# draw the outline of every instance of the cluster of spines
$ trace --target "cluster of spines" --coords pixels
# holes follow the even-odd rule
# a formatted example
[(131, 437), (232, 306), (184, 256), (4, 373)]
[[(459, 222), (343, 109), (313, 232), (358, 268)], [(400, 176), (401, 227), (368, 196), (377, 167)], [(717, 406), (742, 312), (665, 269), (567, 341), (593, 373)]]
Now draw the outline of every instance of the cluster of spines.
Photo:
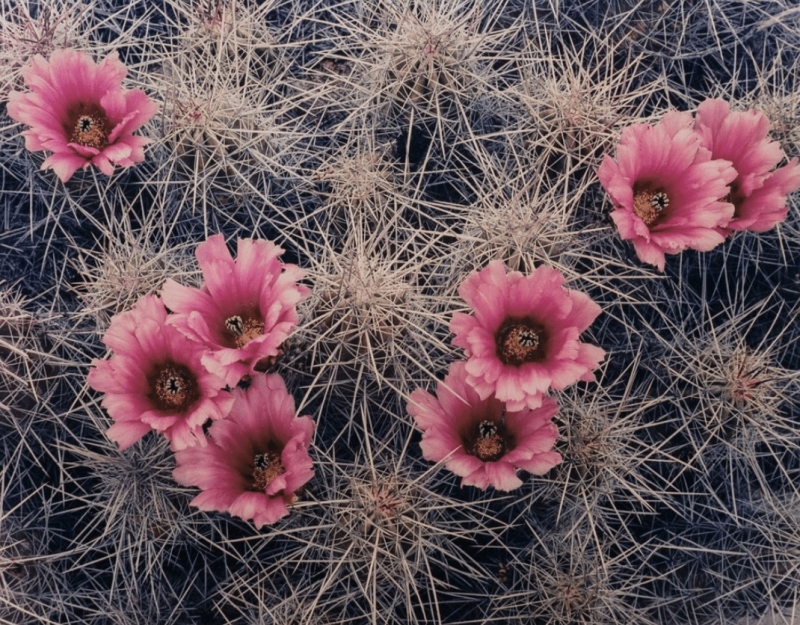
[[(646, 438), (642, 445), (633, 432), (618, 455), (639, 467), (644, 458), (644, 469), (650, 473), (642, 488), (661, 492), (666, 505), (655, 508), (666, 519), (670, 506), (690, 517), (689, 510), (701, 511), (707, 524), (682, 545), (673, 540), (658, 545), (647, 543), (647, 518), (636, 528), (633, 522), (631, 532), (638, 532), (643, 546), (629, 555), (634, 568), (612, 567), (615, 578), (625, 593), (624, 601), (651, 605), (649, 614), (656, 621), (678, 614), (681, 621), (689, 623), (724, 622), (717, 607), (732, 615), (733, 623), (791, 622), (791, 592), (781, 591), (780, 580), (794, 580), (793, 566), (790, 562), (782, 573), (776, 568), (762, 602), (737, 602), (742, 593), (730, 592), (724, 602), (714, 598), (717, 589), (713, 573), (724, 574), (708, 559), (694, 557), (695, 544), (705, 544), (715, 549), (719, 567), (732, 547), (733, 526), (723, 520), (741, 518), (749, 513), (744, 504), (750, 500), (757, 501), (747, 482), (734, 494), (739, 505), (733, 513), (733, 508), (708, 505), (718, 495), (698, 485), (694, 498), (673, 498), (663, 490), (679, 490), (690, 482), (671, 482), (673, 475), (659, 473), (659, 467), (680, 466), (688, 460), (678, 453), (683, 447), (691, 450), (689, 457), (695, 468), (704, 466), (688, 441), (673, 431), (683, 432), (683, 420), (692, 417), (683, 407), (680, 415), (667, 409), (675, 392), (681, 392), (683, 405), (688, 406), (693, 396), (700, 397), (698, 382), (705, 379), (700, 373), (691, 373), (692, 382), (686, 383), (686, 368), (706, 366), (706, 354), (715, 349), (714, 329), (704, 342), (683, 321), (697, 316), (702, 306), (714, 305), (699, 293), (696, 298), (681, 298), (680, 291), (702, 271), (708, 270), (709, 281), (716, 285), (729, 282), (731, 288), (741, 290), (743, 284), (762, 280), (762, 285), (771, 289), (771, 283), (783, 286), (775, 292), (777, 298), (791, 299), (791, 269), (797, 261), (796, 211), (777, 234), (760, 239), (750, 235), (737, 237), (725, 251), (716, 252), (701, 260), (697, 255), (685, 255), (668, 274), (679, 279), (674, 288), (640, 280), (645, 271), (632, 267), (614, 232), (603, 221), (598, 209), (602, 197), (592, 179), (592, 156), (579, 153), (581, 144), (573, 139), (583, 129), (600, 127), (606, 150), (620, 127), (641, 115), (664, 109), (668, 102), (689, 109), (709, 94), (739, 101), (739, 107), (767, 110), (761, 103), (774, 93), (779, 95), (786, 82), (780, 73), (793, 71), (791, 62), (770, 65), (761, 62), (760, 57), (775, 43), (782, 49), (781, 55), (791, 51), (789, 28), (793, 13), (783, 14), (788, 5), (741, 7), (740, 3), (720, 2), (711, 7), (703, 3), (683, 3), (684, 11), (673, 7), (637, 7), (634, 11), (625, 3), (589, 3), (589, 10), (580, 12), (577, 7), (565, 2), (563, 14), (553, 17), (544, 5), (536, 4), (534, 26), (529, 26), (527, 32), (538, 40), (530, 51), (530, 63), (520, 64), (530, 68), (555, 66), (557, 78), (569, 75), (558, 68), (573, 68), (575, 65), (543, 52), (547, 44), (554, 50), (586, 45), (585, 65), (598, 68), (609, 59), (613, 61), (605, 74), (598, 72), (596, 80), (576, 71), (572, 97), (565, 96), (563, 85), (557, 87), (536, 80), (538, 73), (529, 81), (532, 85), (542, 84), (541, 91), (530, 92), (532, 102), (546, 102), (533, 111), (535, 121), (530, 128), (507, 128), (524, 116), (509, 113), (518, 102), (505, 102), (501, 111), (494, 105), (498, 99), (482, 104), (469, 92), (461, 100), (470, 104), (468, 115), (481, 115), (481, 119), (467, 116), (439, 129), (435, 125), (429, 132), (418, 116), (413, 120), (417, 129), (405, 134), (407, 141), (397, 141), (402, 124), (390, 124), (391, 118), (354, 115), (344, 123), (337, 121), (337, 110), (359, 108), (360, 97), (367, 97), (369, 89), (355, 90), (363, 74), (347, 74), (343, 67), (356, 64), (343, 51), (349, 46), (322, 51), (332, 59), (333, 66), (315, 60), (316, 73), (325, 75), (309, 99), (305, 120), (309, 129), (334, 129), (344, 151), (347, 145), (368, 135), (367, 142), (380, 141), (381, 148), (386, 149), (379, 164), (387, 163), (393, 174), (389, 190), (383, 192), (390, 200), (367, 198), (367, 203), (359, 204), (363, 195), (353, 183), (352, 192), (358, 201), (346, 200), (350, 190), (328, 200), (333, 208), (346, 204), (356, 207), (357, 215), (363, 210), (373, 216), (411, 206), (400, 223), (401, 230), (410, 222), (420, 230), (414, 237), (432, 245), (428, 248), (438, 255), (429, 275), (437, 274), (424, 287), (414, 284), (414, 291), (435, 294), (440, 311), (423, 331), (413, 326), (410, 331), (420, 346), (412, 354), (408, 363), (425, 357), (425, 346), (436, 345), (438, 351), (423, 361), (426, 371), (407, 371), (402, 366), (389, 369), (379, 359), (360, 368), (367, 375), (408, 389), (436, 376), (456, 354), (446, 345), (449, 337), (445, 331), (450, 312), (456, 306), (455, 285), (469, 271), (485, 265), (496, 254), (514, 268), (524, 271), (538, 262), (552, 262), (553, 250), (548, 237), (533, 238), (526, 223), (513, 225), (513, 216), (507, 220), (513, 226), (486, 234), (483, 229), (461, 230), (459, 222), (448, 224), (447, 219), (458, 213), (439, 199), (435, 193), (444, 186), (453, 189), (460, 174), (445, 172), (445, 165), (460, 165), (460, 171), (474, 172), (475, 153), (479, 156), (480, 168), (492, 172), (480, 178), (473, 177), (459, 187), (469, 199), (484, 197), (484, 202), (457, 214), (469, 217), (472, 222), (483, 216), (484, 208), (502, 206), (501, 196), (494, 192), (509, 181), (509, 173), (522, 164), (521, 171), (548, 171), (555, 182), (552, 191), (545, 189), (545, 194), (527, 193), (525, 176), (518, 176), (513, 187), (524, 191), (514, 197), (523, 197), (520, 207), (533, 207), (542, 214), (554, 215), (552, 220), (544, 220), (547, 229), (552, 223), (559, 223), (552, 237), (570, 242), (557, 261), (560, 270), (572, 278), (587, 276), (579, 282), (602, 304), (606, 314), (594, 336), (604, 336), (604, 346), (610, 350), (612, 340), (617, 353), (641, 354), (645, 369), (630, 373), (636, 397), (647, 397), (643, 407), (636, 406), (628, 421), (636, 423), (638, 412), (653, 429), (638, 433)], [(346, 231), (349, 217), (335, 223), (315, 220), (315, 216), (297, 219), (297, 207), (326, 218), (313, 172), (319, 171), (315, 155), (308, 152), (292, 152), (306, 148), (301, 134), (283, 117), (270, 131), (279, 135), (279, 147), (289, 147), (284, 161), (262, 158), (270, 166), (291, 165), (282, 169), (275, 178), (257, 180), (238, 175), (239, 170), (247, 170), (248, 148), (219, 149), (227, 168), (223, 172), (221, 162), (208, 161), (206, 171), (198, 167), (178, 169), (170, 146), (154, 146), (153, 154), (158, 153), (159, 170), (164, 176), (149, 176), (144, 173), (152, 170), (146, 164), (140, 178), (149, 213), (145, 221), (158, 223), (164, 215), (169, 246), (224, 229), (230, 235), (243, 228), (248, 231), (259, 229), (265, 238), (274, 238), (277, 230), (285, 239), (303, 241), (298, 246), (318, 250), (325, 245), (340, 246), (340, 240), (336, 238), (342, 230)], [(320, 587), (287, 574), (287, 567), (275, 565), (276, 579), (296, 586), (287, 598), (285, 589), (270, 587), (266, 582), (255, 596), (244, 596), (237, 592), (251, 578), (238, 574), (248, 566), (255, 568), (259, 557), (246, 550), (233, 553), (224, 565), (207, 552), (201, 557), (194, 554), (190, 571), (215, 571), (209, 578), (231, 580), (224, 586), (212, 583), (205, 590), (212, 598), (203, 604), (202, 616), (212, 622), (257, 622), (289, 613), (302, 615), (296, 618), (310, 620), (315, 604), (320, 614), (331, 615), (319, 618), (333, 623), (362, 618), (366, 623), (378, 616), (389, 618), (394, 605), (382, 599), (373, 610), (355, 607), (360, 602), (369, 604), (357, 587), (332, 584), (320, 593)], [(29, 221), (27, 212), (31, 196), (23, 193), (22, 210), (10, 213), (19, 233), (28, 232), (32, 224), (37, 236), (44, 231), (44, 238), (54, 243), (31, 253), (34, 268), (29, 273), (36, 286), (25, 285), (19, 288), (36, 289), (40, 283), (45, 292), (54, 279), (63, 285), (73, 281), (69, 273), (51, 272), (45, 260), (61, 257), (65, 244), (69, 248), (95, 245), (91, 237), (63, 239), (63, 230), (75, 232), (77, 220), (70, 224), (71, 215), (79, 216), (84, 226), (103, 228), (105, 214), (116, 215), (116, 206), (125, 206), (123, 213), (136, 209), (132, 197), (107, 197), (108, 188), (101, 178), (90, 178), (79, 189), (71, 189), (72, 196), (63, 197), (52, 192), (52, 185), (31, 168), (25, 176), (33, 184), (34, 219)], [(333, 404), (339, 422), (360, 419), (359, 411), (350, 412), (350, 388), (368, 395), (368, 403), (376, 416), (376, 428), (387, 428), (385, 421), (377, 417), (390, 417), (400, 422), (404, 420), (402, 408), (393, 403), (384, 390), (380, 398), (373, 384), (352, 384), (351, 376), (359, 377), (351, 364), (358, 362), (354, 352), (326, 360), (332, 375), (308, 376), (301, 357), (296, 360), (292, 375), (298, 387), (313, 398), (324, 396), (331, 391), (326, 387), (338, 380), (339, 390), (346, 389)], [(106, 608), (86, 615), (85, 622), (137, 622), (135, 614), (151, 599), (142, 588), (123, 591), (119, 585), (111, 600), (104, 593), (105, 581), (101, 574), (107, 563), (123, 563), (126, 554), (90, 565), (82, 560), (72, 574), (85, 572), (95, 579), (96, 590), (84, 592), (88, 603)], [(217, 556), (223, 550), (230, 551), (231, 545), (254, 543), (240, 524), (184, 516), (172, 523), (190, 528), (190, 534), (202, 536), (206, 547), (223, 534), (225, 548), (210, 547)], [(70, 331), (84, 329), (76, 327), (76, 316), (84, 323), (92, 318), (66, 297), (57, 306), (69, 307), (70, 320), (62, 328), (59, 344), (74, 362), (98, 355), (97, 335), (81, 334), (79, 339)], [(546, 622), (549, 604), (555, 612), (562, 609), (554, 602), (559, 595), (539, 594), (507, 603), (504, 611), (484, 610), (486, 622), (525, 621), (532, 605)], [(448, 104), (441, 91), (434, 93), (409, 82), (405, 90), (384, 89), (384, 97), (393, 103), (393, 109), (403, 110), (404, 101), (427, 106), (429, 112), (436, 102)], [(741, 337), (741, 341), (758, 355), (769, 354), (770, 367), (787, 368), (777, 362), (793, 363), (793, 329), (787, 322), (780, 345), (787, 344), (785, 351), (773, 349), (769, 341), (759, 347), (759, 341)], [(759, 69), (759, 72), (733, 70), (727, 82), (715, 85), (709, 93), (707, 80), (714, 66), (727, 70), (721, 51), (731, 46), (753, 54), (741, 54), (742, 63)], [(579, 514), (597, 509), (590, 498), (584, 500), (557, 472), (553, 476), (553, 491), (546, 480), (548, 494), (567, 492), (566, 506)], [(113, 16), (106, 22), (116, 29), (119, 40), (138, 47), (130, 14), (116, 9), (103, 11)], [(592, 120), (576, 130), (572, 120), (585, 119), (574, 104), (582, 98), (592, 104), (584, 109), (592, 115), (602, 103), (597, 93), (612, 93), (608, 112), (604, 111), (600, 124)], [(761, 525), (769, 553), (777, 554), (789, 544), (774, 520)], [(178, 620), (180, 616), (172, 616), (175, 605), (184, 605), (188, 598), (197, 598), (196, 590), (184, 592), (188, 586), (177, 584), (173, 589), (177, 595), (170, 601), (163, 601), (159, 617)], [(449, 154), (449, 161), (436, 151), (442, 144), (448, 146), (446, 133), (466, 129), (469, 149)], [(622, 504), (619, 493), (609, 503), (608, 513), (595, 516), (611, 526), (604, 540), (612, 540), (613, 518), (630, 514), (630, 506)], [(668, 349), (656, 339), (670, 324), (664, 319), (681, 320), (680, 332), (688, 332), (685, 341), (674, 341), (675, 349)], [(516, 80), (513, 68), (500, 57), (513, 57), (517, 50), (495, 51), (489, 69), (506, 77), (504, 80)], [(537, 559), (510, 567), (507, 576), (512, 580), (515, 572), (520, 578), (540, 570), (538, 579), (549, 579)], [(657, 570), (640, 566), (650, 553), (668, 555), (679, 553), (674, 566)], [(603, 377), (603, 387), (596, 392), (603, 403), (607, 390), (613, 397), (622, 397), (623, 416), (627, 416), (629, 404), (622, 390), (610, 392), (608, 374)], [(317, 339), (318, 354), (332, 354), (337, 341), (336, 332), (330, 332)], [(725, 458), (725, 463), (713, 465), (721, 469), (717, 474), (725, 477), (730, 458), (734, 463), (738, 453), (734, 447), (732, 456), (727, 447), (713, 450), (713, 457)], [(712, 382), (712, 393), (702, 396), (705, 403), (717, 402), (725, 393), (720, 391), (726, 384), (723, 377)], [(769, 495), (764, 504), (784, 511), (779, 514), (789, 522), (793, 518), (790, 503), (784, 504)], [(581, 408), (586, 401), (581, 388), (563, 399), (562, 412), (567, 413), (573, 401)], [(12, 172), (20, 172), (28, 157), (18, 152), (5, 154)], [(767, 22), (764, 28), (752, 31), (752, 38), (738, 28), (743, 19), (752, 14), (756, 28)], [(321, 21), (300, 19), (294, 25), (300, 30), (318, 28), (318, 36), (326, 26)], [(752, 584), (752, 575), (726, 581), (725, 592)], [(211, 131), (236, 135), (232, 141), (245, 141), (245, 129), (228, 130), (220, 122)], [(234, 73), (209, 73), (227, 89), (234, 89)], [(346, 92), (356, 102), (355, 108), (336, 101), (331, 71), (339, 93)], [(798, 101), (789, 94), (780, 107), (780, 115), (791, 115)], [(539, 510), (538, 489), (525, 502), (527, 516)], [(74, 490), (84, 501), (100, 501), (88, 482), (85, 491)], [(504, 138), (479, 139), (480, 133), (503, 127)], [(61, 601), (71, 596), (70, 604), (84, 598), (75, 588), (68, 591), (65, 584)], [(282, 62), (294, 63), (293, 52), (298, 48), (281, 46)], [(85, 508), (87, 516), (105, 518), (109, 508)], [(104, 544), (110, 554), (115, 538), (113, 531), (102, 538), (96, 545)], [(135, 69), (129, 78), (141, 85), (145, 65)], [(363, 444), (366, 436), (359, 427), (354, 429), (353, 444)], [(375, 24), (368, 20), (358, 23), (365, 33), (377, 32)], [(168, 247), (155, 246), (155, 257), (168, 260)], [(284, 27), (288, 22), (279, 15), (290, 7), (277, 7), (279, 17), (270, 23)], [(791, 401), (782, 408), (789, 423), (796, 409)], [(692, 592), (701, 586), (706, 589), (696, 604), (690, 602)], [(748, 307), (732, 307), (736, 310), (733, 326), (743, 327), (740, 311)], [(157, 272), (142, 283), (145, 291), (158, 282)], [(239, 46), (247, 33), (242, 31), (227, 41)], [(406, 149), (407, 169), (404, 160), (396, 156), (399, 142)], [(756, 454), (766, 464), (774, 464), (762, 447)], [(362, 68), (374, 63), (369, 55), (357, 58)], [(628, 613), (619, 611), (609, 622), (624, 622)], [(134, 235), (142, 243), (148, 236), (135, 225)], [(100, 233), (112, 245), (119, 239), (118, 234)], [(475, 71), (476, 66), (461, 61), (458, 70)], [(280, 82), (302, 77), (299, 73), (280, 75)], [(498, 9), (498, 24), (514, 24), (513, 18), (505, 19)], [(626, 87), (617, 93), (607, 87), (617, 81)], [(252, 13), (255, 8), (236, 2), (239, 11)], [(535, 191), (537, 175), (529, 174), (527, 184)], [(648, 586), (627, 583), (625, 580), (649, 579)], [(214, 62), (222, 66), (229, 62), (224, 56), (213, 56)], [(324, 103), (324, 113), (312, 109), (311, 102)], [(739, 337), (727, 343), (731, 353), (735, 353)], [(193, 191), (195, 180), (201, 180), (201, 188), (210, 194)], [(729, 539), (715, 544), (709, 536), (729, 536)], [(330, 175), (353, 176), (345, 167)], [(387, 55), (378, 60), (391, 65), (397, 58)], [(425, 145), (425, 134), (428, 131), (433, 149), (419, 147)], [(141, 603), (124, 599), (127, 591), (132, 598), (138, 592)], [(574, 434), (565, 430), (562, 450)], [(448, 600), (444, 597), (440, 614), (448, 614)], [(488, 108), (496, 113), (496, 120), (484, 117)], [(605, 474), (617, 478), (618, 464)], [(664, 355), (665, 368), (652, 365)], [(619, 61), (620, 56), (629, 55), (629, 67)], [(527, 149), (521, 136), (524, 132), (531, 138)], [(490, 225), (502, 222), (502, 209)], [(788, 154), (797, 151), (782, 139)], [(100, 447), (108, 454), (115, 453), (106, 443)], [(582, 478), (585, 484), (591, 484), (591, 471)], [(542, 534), (550, 529), (547, 524), (535, 529)], [(626, 86), (621, 77), (630, 76), (635, 79)], [(99, 199), (101, 210), (95, 214), (93, 204)], [(631, 98), (620, 108), (620, 95)], [(570, 477), (581, 476), (578, 470), (570, 468)], [(497, 590), (498, 597), (509, 592), (505, 587)], [(313, 15), (303, 8), (294, 15)], [(683, 580), (687, 570), (692, 572), (691, 581)], [(83, 429), (85, 437), (91, 428), (99, 431), (99, 425)], [(368, 298), (359, 300), (358, 306), (367, 306)], [(97, 289), (112, 289), (102, 281)], [(197, 618), (201, 615), (200, 607), (191, 612)], [(358, 307), (350, 308), (372, 320)], [(107, 49), (97, 49), (97, 56), (102, 57)], [(97, 251), (98, 261), (105, 256), (105, 251)], [(639, 340), (634, 331), (642, 331), (645, 335)], [(401, 122), (411, 128), (412, 122), (407, 118)], [(572, 27), (580, 36), (568, 36)], [(304, 106), (302, 94), (294, 100)], [(386, 74), (390, 80), (397, 80), (395, 73)], [(86, 442), (75, 442), (76, 447), (86, 447)], [(771, 44), (760, 49), (759, 40)], [(298, 175), (291, 169), (302, 164)], [(783, 124), (774, 128), (784, 134)], [(575, 241), (575, 231), (580, 231), (579, 241)], [(258, 186), (269, 183), (269, 191)], [(784, 310), (781, 319), (791, 318)], [(384, 335), (369, 329), (375, 337)], [(75, 499), (77, 507), (87, 505)], [(729, 269), (738, 268), (738, 277)], [(675, 375), (680, 384), (670, 382)], [(72, 383), (80, 394), (80, 384)], [(80, 472), (70, 464), (70, 472)], [(98, 462), (97, 472), (105, 471)], [(617, 373), (616, 363), (609, 371)], [(689, 607), (684, 611), (677, 610), (682, 605)], [(165, 459), (163, 470), (170, 469)], [(14, 244), (26, 249), (24, 242)], [(459, 248), (453, 252), (453, 240)], [(663, 479), (662, 485), (651, 480)], [(772, 319), (771, 311), (763, 314)], [(763, 467), (764, 472), (776, 467)], [(573, 159), (571, 163), (562, 154)]]

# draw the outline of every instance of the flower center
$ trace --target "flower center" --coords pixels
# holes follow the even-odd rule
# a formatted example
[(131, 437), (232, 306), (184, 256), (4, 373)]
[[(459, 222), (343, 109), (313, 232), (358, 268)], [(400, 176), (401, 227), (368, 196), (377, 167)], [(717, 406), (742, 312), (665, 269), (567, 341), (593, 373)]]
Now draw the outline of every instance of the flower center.
[(504, 428), (502, 424), (498, 424), (490, 420), (483, 420), (477, 426), (477, 435), (473, 443), (467, 450), (468, 453), (485, 462), (493, 462), (498, 460), (505, 455), (507, 448), (506, 442), (501, 432)]
[(730, 185), (730, 190), (720, 201), (733, 204), (734, 206), (734, 214), (732, 219), (737, 219), (741, 217), (741, 208), (744, 201), (746, 199), (739, 186), (738, 179)]
[(84, 146), (91, 147), (98, 149), (102, 149), (108, 145), (108, 135), (107, 128), (109, 124), (107, 117), (100, 111), (93, 112), (80, 115), (74, 125), (68, 141)]
[(156, 371), (153, 381), (154, 390), (153, 398), (157, 408), (161, 410), (173, 412), (181, 412), (185, 410), (200, 397), (197, 381), (190, 369), (184, 365), (170, 362), (162, 366)]
[(254, 315), (234, 315), (225, 319), (225, 331), (229, 339), (234, 343), (237, 348), (241, 348), (251, 341), (259, 336), (263, 335), (265, 327), (263, 321)]
[(271, 481), (286, 471), (281, 461), (281, 457), (279, 453), (268, 451), (269, 452), (256, 454), (254, 457), (254, 466), (252, 474), (252, 490), (257, 491), (264, 491)]
[(520, 366), (525, 363), (541, 360), (544, 355), (544, 348), (545, 338), (544, 327), (528, 319), (517, 319), (513, 318), (505, 321), (495, 334), (496, 352), (499, 359), (505, 364)]
[(669, 197), (664, 191), (658, 191), (642, 190), (634, 194), (633, 210), (636, 215), (642, 219), (647, 226), (652, 225), (669, 205)]

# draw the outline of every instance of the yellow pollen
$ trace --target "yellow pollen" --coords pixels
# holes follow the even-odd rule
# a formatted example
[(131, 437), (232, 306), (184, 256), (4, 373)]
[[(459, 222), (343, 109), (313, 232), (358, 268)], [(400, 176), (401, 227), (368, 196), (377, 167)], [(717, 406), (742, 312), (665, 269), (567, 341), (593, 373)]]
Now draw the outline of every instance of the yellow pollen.
[(527, 362), (533, 362), (540, 359), (543, 354), (543, 328), (527, 320), (510, 319), (503, 323), (496, 333), (495, 338), (498, 356), (503, 363), (519, 366)]
[(106, 147), (108, 143), (108, 135), (106, 131), (107, 119), (97, 113), (82, 115), (78, 118), (69, 139), (71, 143), (76, 143), (80, 145), (100, 149)]
[(669, 206), (669, 199), (665, 192), (640, 191), (634, 195), (633, 212), (644, 221), (645, 225), (649, 226), (653, 224), (661, 214), (663, 210)]
[(199, 397), (196, 379), (187, 367), (173, 363), (168, 363), (158, 371), (153, 382), (154, 386), (155, 402), (159, 409), (179, 412), (184, 410)]
[(477, 437), (470, 449), (466, 451), (484, 462), (491, 462), (499, 460), (506, 452), (506, 446), (497, 424), (489, 420), (484, 420), (478, 426)]
[(252, 475), (253, 480), (252, 489), (256, 491), (264, 491), (271, 482), (277, 477), (286, 472), (281, 460), (280, 454), (272, 452), (267, 452), (263, 454), (256, 454), (254, 458), (254, 467)]

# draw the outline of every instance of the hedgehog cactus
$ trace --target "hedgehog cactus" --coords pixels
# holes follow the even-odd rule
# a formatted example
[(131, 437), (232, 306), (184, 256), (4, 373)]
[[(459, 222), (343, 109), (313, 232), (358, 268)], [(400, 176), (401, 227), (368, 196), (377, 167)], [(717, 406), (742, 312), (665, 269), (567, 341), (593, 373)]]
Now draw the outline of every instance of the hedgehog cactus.
[(800, 612), (800, 462), (800, 335), (797, 269), (800, 265), (800, 93), (800, 15), (790, 1), (644, 2), (421, 0), (169, 0), (150, 2), (37, 0), (0, 7), (0, 98), (4, 99), (0, 269), (0, 621), (14, 623), (218, 625), (267, 624), (790, 625)]

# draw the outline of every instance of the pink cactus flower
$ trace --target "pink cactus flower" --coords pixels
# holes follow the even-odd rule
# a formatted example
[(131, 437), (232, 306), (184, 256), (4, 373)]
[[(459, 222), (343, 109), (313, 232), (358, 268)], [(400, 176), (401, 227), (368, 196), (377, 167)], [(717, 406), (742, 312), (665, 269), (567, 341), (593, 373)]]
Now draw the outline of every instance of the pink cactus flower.
[(547, 389), (561, 390), (579, 380), (594, 381), (593, 371), (606, 355), (602, 348), (580, 342), (579, 335), (590, 326), (602, 310), (586, 294), (563, 288), (564, 278), (556, 269), (540, 266), (527, 276), (515, 271), (508, 273), (502, 261), (494, 260), (484, 269), (469, 275), (459, 288), (459, 294), (475, 310), (474, 315), (455, 313), (449, 328), (456, 335), (452, 343), (465, 349), (468, 359), (466, 363), (467, 381), (483, 400), (493, 395), (511, 411), (540, 407)]
[(796, 156), (785, 166), (775, 169), (785, 154), (778, 143), (767, 138), (770, 122), (764, 114), (754, 110), (732, 112), (727, 102), (718, 99), (704, 101), (698, 108), (695, 128), (702, 138), (701, 145), (710, 151), (713, 158), (731, 161), (737, 174), (725, 199), (734, 205), (734, 215), (725, 227), (729, 233), (739, 230), (762, 232), (768, 230), (786, 218), (788, 210), (786, 203), (787, 196), (800, 188), (800, 165)]
[(492, 486), (498, 490), (509, 491), (519, 487), (522, 483), (515, 470), (522, 469), (536, 475), (543, 475), (562, 461), (560, 454), (551, 450), (558, 436), (557, 426), (550, 420), (559, 411), (555, 398), (545, 397), (540, 408), (512, 411), (495, 397), (481, 399), (470, 383), (465, 362), (458, 361), (452, 364), (444, 381), (438, 385), (436, 397), (419, 388), (412, 392), (407, 410), (424, 432), (421, 443), (424, 458), (435, 462), (444, 461), (446, 468), (462, 478), (462, 486), (472, 485), (482, 489)]
[(176, 454), (177, 466), (173, 473), (174, 480), (183, 485), (199, 487), (202, 491), (190, 503), (204, 511), (226, 511), (245, 520), (253, 520), (257, 528), (273, 523), (289, 513), (287, 507), (296, 500), (296, 492), (313, 477), (312, 461), (308, 453), (314, 427), (311, 417), (296, 417), (293, 399), (279, 375), (272, 374), (256, 377), (248, 389), (233, 389), (236, 400), (228, 419), (213, 423), (209, 430), (210, 444), (205, 447), (188, 448)]
[(151, 139), (132, 135), (156, 113), (158, 107), (143, 91), (122, 89), (121, 84), (127, 71), (114, 52), (97, 65), (87, 53), (69, 49), (53, 51), (48, 61), (38, 54), (22, 75), (30, 92), (12, 91), (9, 95), (8, 116), (31, 127), (23, 132), (28, 150), (53, 152), (42, 163), (42, 169), (52, 168), (63, 182), (67, 182), (77, 169), (94, 164), (106, 175), (112, 175), (115, 164), (126, 168), (144, 160), (143, 148)]
[(216, 420), (226, 417), (233, 403), (232, 394), (222, 390), (223, 380), (203, 367), (200, 360), (204, 350), (167, 323), (167, 311), (159, 298), (151, 295), (142, 298), (133, 309), (115, 316), (102, 341), (116, 353), (108, 360), (93, 360), (88, 382), (91, 387), (106, 394), (101, 402), (115, 422), (107, 431), (108, 437), (125, 449), (140, 439), (151, 429), (162, 432), (176, 451), (199, 443), (202, 447), (206, 442), (201, 426), (209, 419)]
[(224, 379), (232, 388), (245, 376), (264, 369), (280, 352), (280, 346), (298, 324), (296, 304), (310, 294), (308, 287), (296, 283), (306, 274), (297, 265), (281, 263), (278, 258), (284, 251), (270, 241), (238, 239), (237, 260), (232, 259), (221, 234), (211, 237), (197, 248), (196, 253), (205, 281), (201, 289), (185, 287), (172, 280), (167, 280), (162, 291), (164, 302), (174, 313), (169, 322), (191, 339), (203, 345), (208, 351), (203, 357), (204, 366)]
[(640, 261), (654, 265), (663, 273), (665, 265), (665, 254), (676, 254), (688, 248), (708, 252), (725, 239), (723, 228), (733, 216), (734, 206), (723, 199), (730, 191), (728, 186), (736, 177), (736, 171), (728, 160), (712, 159), (710, 152), (701, 146), (701, 137), (693, 128), (694, 122), (690, 113), (670, 112), (657, 125), (635, 124), (624, 129), (618, 146), (616, 161), (606, 155), (598, 171), (598, 177), (617, 209), (610, 213), (623, 239), (631, 240)]

